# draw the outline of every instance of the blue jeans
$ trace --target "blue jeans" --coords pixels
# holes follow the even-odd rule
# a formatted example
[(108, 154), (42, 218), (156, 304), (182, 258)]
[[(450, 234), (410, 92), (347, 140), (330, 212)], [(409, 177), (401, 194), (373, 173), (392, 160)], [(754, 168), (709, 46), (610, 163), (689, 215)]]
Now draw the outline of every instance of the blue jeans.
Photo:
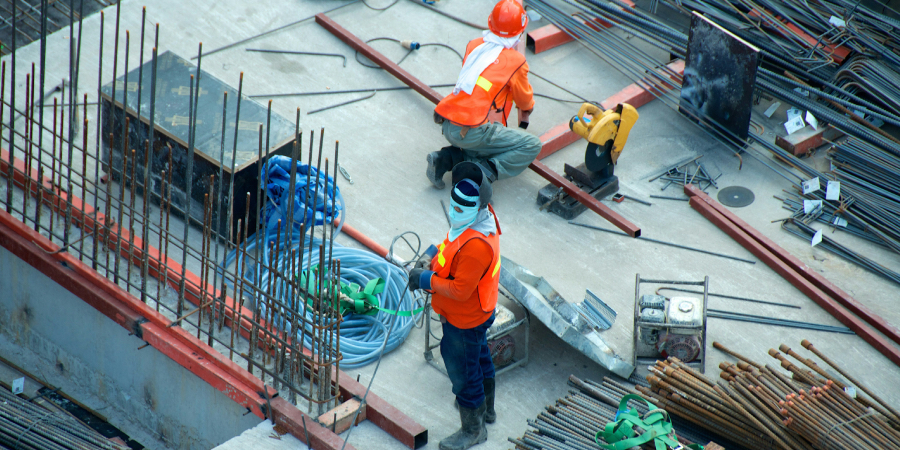
[(493, 313), (490, 318), (482, 324), (470, 329), (460, 329), (447, 322), (442, 323), (443, 335), (440, 345), (440, 349), (452, 386), (452, 391), (455, 395), (460, 406), (467, 408), (474, 409), (480, 406), (485, 398), (483, 383), (484, 379), (494, 378), (495, 371), (486, 339), (486, 333), (492, 324), (495, 318)]

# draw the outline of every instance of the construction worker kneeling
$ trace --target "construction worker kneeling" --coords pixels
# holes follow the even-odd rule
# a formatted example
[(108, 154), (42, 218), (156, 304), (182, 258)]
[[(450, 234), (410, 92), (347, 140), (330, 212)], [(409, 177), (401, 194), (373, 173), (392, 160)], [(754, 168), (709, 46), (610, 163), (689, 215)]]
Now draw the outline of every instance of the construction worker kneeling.
[[(483, 37), (469, 41), (463, 65), (453, 92), (440, 101), (434, 111), (435, 122), (442, 125), (443, 134), (451, 145), (428, 154), (426, 176), (437, 189), (444, 189), (443, 175), (461, 161), (472, 161), (482, 166), (491, 181), (513, 177), (524, 171), (540, 152), (541, 143), (539, 138), (525, 131), (534, 106), (533, 91), (528, 79), (528, 66), (524, 55), (514, 50), (529, 21), (523, 6), (514, 0), (501, 0), (494, 8), (488, 20), (489, 31), (484, 31)], [(514, 102), (520, 113), (519, 129), (505, 126)]]

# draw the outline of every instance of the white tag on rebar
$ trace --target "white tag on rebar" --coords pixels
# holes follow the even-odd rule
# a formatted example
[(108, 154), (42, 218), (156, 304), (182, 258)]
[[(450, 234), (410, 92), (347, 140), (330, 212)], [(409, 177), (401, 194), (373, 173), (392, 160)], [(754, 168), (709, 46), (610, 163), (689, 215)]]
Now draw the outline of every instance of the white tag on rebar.
[(826, 194), (826, 200), (832, 200), (836, 201), (840, 199), (840, 191), (841, 185), (839, 181), (831, 181), (827, 181)]
[(845, 219), (839, 216), (835, 216), (832, 222), (834, 225), (842, 227), (846, 227), (848, 225), (848, 221)]
[(777, 110), (781, 105), (781, 103), (776, 101), (768, 108), (765, 110), (764, 114), (767, 118), (771, 118), (772, 116)]
[(815, 177), (807, 181), (803, 181), (802, 184), (803, 194), (809, 194), (818, 191), (820, 187), (819, 177)]
[(805, 124), (801, 116), (797, 116), (792, 119), (788, 121), (784, 124), (787, 134), (789, 135), (805, 127)]
[(802, 89), (798, 87), (797, 87), (792, 90), (796, 92), (800, 95), (805, 97), (809, 97), (809, 91), (807, 90)]
[(20, 394), (24, 392), (24, 386), (25, 378), (24, 377), (13, 380), (11, 388), (13, 394), (16, 395)]
[(792, 107), (786, 111), (786, 115), (788, 120), (789, 121), (797, 117), (803, 116), (802, 115), (802, 111), (796, 108), (797, 107)]
[(816, 210), (816, 209), (821, 208), (823, 201), (821, 200), (803, 200), (804, 214), (809, 214)]
[(829, 20), (829, 23), (835, 26), (835, 27), (842, 28), (846, 26), (846, 22), (842, 19), (832, 15)]
[(845, 386), (844, 389), (845, 393), (847, 393), (850, 397), (855, 398), (856, 398), (856, 388), (852, 386)]
[(808, 111), (807, 111), (805, 115), (805, 119), (808, 124), (815, 130), (819, 129), (818, 128), (818, 122), (816, 118)]
[(822, 230), (820, 230), (816, 232), (812, 238), (811, 242), (811, 246), (815, 246), (822, 242), (823, 237), (823, 233)]
[(867, 116), (863, 119), (870, 123), (877, 128), (880, 128), (884, 125), (884, 121), (876, 117), (872, 116)]

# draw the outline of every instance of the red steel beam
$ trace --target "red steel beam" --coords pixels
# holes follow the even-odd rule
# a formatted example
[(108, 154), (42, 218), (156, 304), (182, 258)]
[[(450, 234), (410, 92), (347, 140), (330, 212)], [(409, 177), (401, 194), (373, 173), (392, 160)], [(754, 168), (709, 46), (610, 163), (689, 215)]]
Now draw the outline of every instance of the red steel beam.
[(703, 199), (700, 195), (696, 195), (697, 189), (689, 189), (686, 185), (685, 194), (695, 193), (690, 198), (690, 205), (701, 214), (760, 259), (776, 272), (843, 324), (855, 332), (858, 336), (871, 345), (895, 364), (900, 366), (900, 349), (876, 331), (867, 323), (855, 315), (837, 300), (831, 296), (805, 276), (805, 273), (796, 270), (781, 258), (782, 254), (773, 251), (757, 239), (758, 232), (748, 227), (753, 232), (749, 232), (734, 222), (714, 205), (715, 201), (711, 199)]
[[(428, 440), (427, 429), (407, 416), (383, 399), (375, 395), (370, 391), (366, 397), (366, 419), (385, 431), (402, 443), (412, 449), (417, 449), (427, 444)], [(340, 376), (340, 383), (341, 397), (345, 399), (356, 398), (361, 400), (366, 393), (366, 387), (342, 372)], [(336, 381), (336, 374), (332, 371), (332, 380)]]
[[(335, 23), (322, 13), (316, 16), (317, 22), (352, 47), (392, 74), (434, 103), (438, 104), (443, 97), (429, 88), (416, 78), (404, 71), (350, 32)], [(556, 186), (561, 187), (571, 196), (615, 225), (633, 237), (640, 237), (640, 228), (610, 209), (594, 198), (555, 172), (536, 159), (529, 167)]]
[(632, 237), (639, 237), (641, 234), (641, 229), (626, 219), (616, 213), (593, 197), (588, 193), (553, 171), (540, 161), (535, 160), (528, 166), (534, 171), (550, 182), (553, 185), (563, 189), (568, 195), (574, 198), (587, 207), (601, 216)]
[(362, 40), (342, 27), (324, 14), (320, 13), (315, 16), (316, 23), (317, 23), (357, 51), (387, 71), (435, 104), (441, 100), (443, 96), (433, 89), (413, 76), (370, 46)]
[(750, 235), (758, 242), (818, 288), (830, 296), (848, 310), (861, 318), (896, 343), (900, 344), (900, 329), (889, 323), (817, 272), (810, 268), (796, 257), (779, 246), (773, 241), (752, 227), (729, 210), (693, 185), (686, 185), (684, 191), (689, 197), (695, 197), (709, 205), (739, 228)]
[[(537, 54), (565, 44), (574, 40), (572, 36), (554, 25), (550, 24), (534, 30), (528, 33), (526, 38), (527, 46), (531, 49), (533, 53)], [(585, 23), (595, 29), (597, 25), (606, 28), (613, 26), (609, 23), (598, 18), (596, 18), (596, 24)], [(636, 6), (629, 0), (622, 0), (632, 8)]]
[[(662, 93), (661, 88), (668, 90), (674, 88), (675, 84), (667, 84), (663, 86), (657, 86), (645, 78), (637, 82), (630, 84), (620, 91), (600, 103), (602, 109), (610, 109), (621, 103), (627, 103), (637, 108), (646, 104), (653, 100)], [(543, 148), (536, 159), (542, 159), (581, 139), (578, 135), (568, 129), (568, 121), (552, 128), (540, 136)], [(679, 75), (683, 75), (684, 67), (684, 60), (677, 60), (668, 64), (666, 68)], [(678, 81), (671, 73), (668, 78)]]

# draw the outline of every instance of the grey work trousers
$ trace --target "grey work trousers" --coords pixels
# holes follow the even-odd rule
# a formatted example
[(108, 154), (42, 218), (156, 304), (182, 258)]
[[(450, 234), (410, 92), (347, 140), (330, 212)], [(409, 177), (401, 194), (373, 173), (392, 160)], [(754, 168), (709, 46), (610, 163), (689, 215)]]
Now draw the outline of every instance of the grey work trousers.
[(442, 128), (444, 136), (451, 144), (463, 150), (467, 161), (472, 161), (486, 166), (486, 161), (492, 161), (497, 170), (498, 179), (510, 178), (522, 173), (537, 156), (541, 149), (541, 143), (539, 138), (521, 129), (504, 127), (501, 123), (487, 123), (475, 128), (470, 128), (464, 138), (460, 134), (463, 128), (453, 124), (449, 121), (444, 121)]

